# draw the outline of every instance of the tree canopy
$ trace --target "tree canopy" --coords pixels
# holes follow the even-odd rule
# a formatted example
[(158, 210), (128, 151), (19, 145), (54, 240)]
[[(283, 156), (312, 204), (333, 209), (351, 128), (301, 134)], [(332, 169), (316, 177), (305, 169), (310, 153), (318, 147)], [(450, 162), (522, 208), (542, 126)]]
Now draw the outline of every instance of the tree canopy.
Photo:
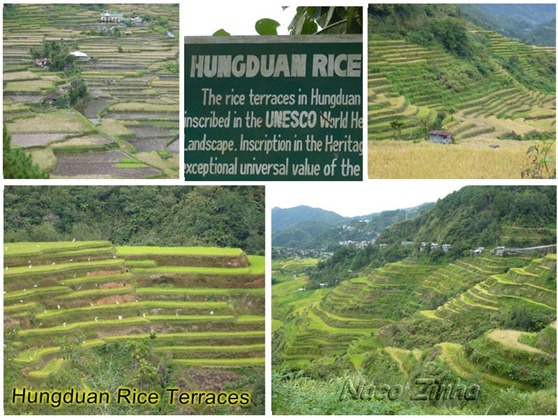
[(49, 178), (48, 174), (44, 173), (40, 168), (32, 162), (31, 158), (20, 149), (11, 147), (11, 138), (4, 124), (3, 131), (3, 176), (7, 179), (27, 179), (32, 178), (36, 179)]
[(117, 245), (199, 246), (238, 247), (250, 253), (260, 253), (264, 251), (264, 205), (264, 187), (164, 187), (158, 186), (112, 187), (101, 186), (89, 187), (57, 187), (51, 192), (45, 191), (45, 187), (24, 187), (6, 186), (4, 194), (5, 242), (24, 241), (107, 240)]

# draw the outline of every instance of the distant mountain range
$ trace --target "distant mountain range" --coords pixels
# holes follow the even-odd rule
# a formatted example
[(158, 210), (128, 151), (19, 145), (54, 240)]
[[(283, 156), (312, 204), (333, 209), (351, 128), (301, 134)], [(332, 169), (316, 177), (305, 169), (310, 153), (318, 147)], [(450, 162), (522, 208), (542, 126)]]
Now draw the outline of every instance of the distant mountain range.
[(413, 218), (432, 207), (435, 203), (428, 203), (412, 208), (395, 210), (354, 217), (344, 217), (334, 212), (307, 206), (300, 206), (286, 209), (278, 208), (272, 208), (272, 232), (273, 246), (300, 249), (321, 249), (334, 250), (340, 247), (340, 242), (350, 242), (360, 243), (373, 241), (383, 229), (397, 222)]
[(334, 212), (318, 208), (314, 208), (309, 206), (302, 205), (292, 208), (283, 209), (281, 208), (273, 208), (272, 213), (272, 232), (276, 232), (284, 230), (301, 223), (310, 222), (315, 222), (331, 226), (345, 219), (344, 217)]
[(356, 244), (376, 241), (390, 245), (398, 244), (404, 241), (450, 243), (457, 252), (480, 246), (525, 246), (551, 244), (556, 241), (555, 217), (556, 213), (556, 191), (555, 187), (487, 186), (469, 186), (451, 194), (435, 203), (428, 203), (412, 208), (387, 211), (354, 217), (344, 217), (334, 212), (307, 206), (300, 206), (288, 209), (274, 208), (272, 212), (272, 245), (276, 247), (335, 251), (350, 241)]
[(462, 11), (465, 18), (478, 26), (493, 30), (506, 36), (537, 45), (555, 46), (556, 34), (556, 9), (555, 4), (469, 4), (459, 6)]

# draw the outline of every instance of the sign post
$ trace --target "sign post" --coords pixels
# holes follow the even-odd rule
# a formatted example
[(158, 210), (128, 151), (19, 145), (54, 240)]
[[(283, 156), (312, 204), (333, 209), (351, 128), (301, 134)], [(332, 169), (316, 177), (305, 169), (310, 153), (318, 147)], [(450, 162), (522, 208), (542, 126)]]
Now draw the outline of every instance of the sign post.
[(362, 97), (362, 37), (358, 35), (327, 35), (321, 36), (201, 37), (185, 37), (185, 112), (184, 177), (186, 181), (310, 181), (357, 181), (362, 179), (363, 138)]

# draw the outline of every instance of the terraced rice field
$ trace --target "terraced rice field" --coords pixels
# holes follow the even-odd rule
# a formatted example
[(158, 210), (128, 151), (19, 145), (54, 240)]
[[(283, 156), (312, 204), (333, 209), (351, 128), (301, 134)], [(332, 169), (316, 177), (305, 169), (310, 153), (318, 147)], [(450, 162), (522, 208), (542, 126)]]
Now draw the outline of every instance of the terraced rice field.
[[(368, 277), (361, 277), (345, 281), (333, 289), (322, 289), (303, 291), (287, 286), (289, 282), (274, 286), (274, 312), (278, 318), (285, 318), (288, 314), (297, 315), (304, 325), (289, 331), (289, 341), (283, 349), (282, 359), (287, 363), (300, 366), (324, 356), (342, 355), (348, 352), (355, 365), (359, 364), (364, 354), (374, 348), (380, 347), (374, 338), (379, 329), (406, 315), (413, 313), (419, 306), (411, 300), (411, 295), (435, 266), (419, 266), (402, 263), (391, 263), (382, 268), (377, 269)], [(399, 304), (399, 308), (394, 309), (393, 302), (396, 298), (406, 301)], [(288, 288), (294, 295), (288, 296), (285, 292)]]
[(200, 248), (114, 247), (107, 241), (94, 242), (10, 243), (4, 245), (4, 323), (6, 329), (17, 329), (16, 343), (19, 351), (16, 362), (22, 365), (24, 375), (37, 385), (50, 375), (66, 365), (59, 343), (61, 338), (79, 335), (83, 339), (78, 350), (85, 350), (108, 342), (144, 339), (154, 334), (155, 351), (167, 355), (176, 366), (204, 369), (234, 369), (242, 367), (261, 367), (263, 377), (265, 328), (264, 323), (264, 257), (248, 256), (238, 249)]
[(539, 354), (544, 353), (542, 350), (536, 348), (522, 343), (517, 340), (522, 336), (528, 333), (512, 330), (495, 330), (487, 334), (488, 337), (504, 345), (517, 349)]
[[(522, 169), (527, 166), (526, 152), (536, 141), (518, 141), (498, 139), (502, 135), (512, 132), (522, 135), (533, 131), (555, 133), (556, 107), (555, 95), (527, 88), (513, 78), (502, 68), (476, 84), (462, 85), (459, 75), (463, 70), (458, 59), (441, 49), (427, 48), (402, 40), (396, 40), (377, 34), (371, 34), (369, 38), (368, 101), (369, 178), (520, 178)], [(536, 49), (511, 40), (489, 31), (475, 31), (475, 36), (485, 37), (493, 58), (503, 60), (515, 55), (523, 72), (535, 72), (526, 57), (541, 54), (555, 56), (554, 49)], [(440, 112), (446, 113), (443, 129), (453, 132), (454, 145), (448, 146), (422, 141), (421, 124), (432, 123)], [(402, 127), (396, 131), (391, 124), (398, 120)], [(554, 147), (549, 155), (556, 155)]]
[[(434, 310), (420, 312), (428, 320), (442, 321), (447, 326), (463, 330), (473, 322), (479, 324), (488, 324), (493, 315), (499, 315), (511, 305), (550, 318), (556, 318), (556, 290), (553, 284), (541, 278), (545, 272), (556, 268), (556, 255), (552, 254), (539, 259), (525, 260), (524, 267), (505, 267), (504, 259), (495, 257), (482, 259), (468, 266), (464, 263), (441, 270), (427, 281), (429, 291), (449, 293), (459, 291), (458, 296), (452, 298)], [(549, 323), (540, 333), (531, 334), (515, 330), (495, 329), (486, 332), (484, 336), (470, 341), (464, 345), (453, 342), (444, 342), (437, 345), (441, 348), (441, 359), (459, 376), (463, 378), (476, 377), (491, 385), (527, 389), (540, 382), (541, 377), (546, 373), (551, 377), (556, 371), (556, 350), (553, 343), (533, 346), (520, 341), (524, 336), (538, 341), (538, 335), (542, 333), (554, 334), (549, 341), (555, 340), (555, 328)], [(462, 274), (458, 276), (457, 267), (466, 267), (470, 272), (468, 277)], [(454, 282), (451, 277), (465, 277), (465, 283)], [(495, 273), (504, 268), (507, 273)]]
[(556, 290), (540, 279), (541, 273), (548, 269), (555, 268), (555, 258), (548, 256), (543, 259), (532, 261), (523, 268), (513, 267), (503, 274), (497, 274), (479, 275), (477, 283), (469, 287), (467, 291), (452, 299), (437, 308), (434, 315), (450, 321), (457, 320), (464, 313), (474, 313), (476, 317), (489, 318), (491, 312), (496, 311), (505, 303), (527, 304), (530, 309), (540, 310), (551, 313), (556, 312)]
[[(402, 376), (408, 379), (413, 369), (426, 361), (423, 354), (431, 351), (385, 346), (383, 334), (389, 331), (391, 323), (396, 326), (408, 318), (418, 319), (422, 330), (429, 328), (455, 331), (449, 335), (460, 336), (470, 328), (474, 329), (488, 323), (511, 306), (518, 308), (524, 307), (530, 312), (539, 312), (549, 318), (556, 318), (556, 290), (553, 283), (544, 279), (545, 274), (556, 268), (556, 254), (550, 254), (542, 258), (522, 257), (499, 257), (487, 254), (459, 259), (448, 265), (420, 265), (402, 262), (388, 264), (374, 270), (367, 276), (347, 280), (332, 289), (305, 290), (306, 277), (296, 277), (273, 286), (274, 318), (281, 322), (273, 329), (282, 343), (274, 356), (278, 364), (304, 369), (317, 360), (334, 362), (335, 357), (346, 357), (357, 370), (371, 353), (385, 353), (391, 358)], [(438, 360), (447, 365), (458, 378), (477, 381), (495, 388), (514, 387), (523, 390), (533, 390), (542, 375), (555, 373), (555, 321), (537, 334), (504, 329), (492, 329), (477, 337), (462, 341), (454, 339), (444, 340), (436, 345)], [(528, 346), (524, 339), (531, 341)]]
[[(22, 147), (33, 157), (34, 162), (50, 173), (51, 178), (178, 178), (178, 112), (179, 111), (178, 38), (173, 32), (178, 30), (178, 5), (164, 4), (135, 4), (107, 5), (107, 11), (124, 14), (125, 19), (139, 16), (149, 20), (142, 24), (103, 24), (99, 22), (100, 11), (96, 8), (75, 4), (54, 5), (24, 4), (17, 5), (4, 15), (4, 53), (3, 57), (4, 97), (3, 116), (14, 146)], [(76, 76), (67, 76), (33, 65), (30, 53), (31, 48), (39, 49), (44, 40), (62, 40), (75, 42), (90, 59), (79, 63), (81, 77), (88, 86), (89, 99), (79, 111), (72, 109), (58, 110), (50, 106), (40, 106), (39, 102), (49, 94), (63, 91)], [(98, 35), (100, 29), (118, 27), (122, 36)]]

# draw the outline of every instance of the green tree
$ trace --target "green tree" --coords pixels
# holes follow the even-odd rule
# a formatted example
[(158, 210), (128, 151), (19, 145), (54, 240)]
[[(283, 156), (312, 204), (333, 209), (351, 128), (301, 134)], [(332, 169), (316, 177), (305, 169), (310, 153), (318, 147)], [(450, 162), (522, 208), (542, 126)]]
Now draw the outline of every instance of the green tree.
[(473, 52), (471, 42), (466, 28), (461, 20), (449, 17), (442, 19), (433, 19), (430, 23), (430, 30), (441, 45), (449, 52), (462, 58), (471, 57)]
[(69, 72), (74, 70), (74, 64), (76, 60), (75, 56), (71, 55), (71, 48), (75, 48), (78, 46), (74, 43), (70, 43), (63, 41), (46, 41), (45, 39), (39, 49), (31, 48), (30, 52), (33, 59), (42, 58), (48, 58), (48, 66), (51, 71), (64, 71)]
[(424, 116), (419, 119), (419, 123), (418, 127), (421, 138), (421, 139), (428, 140), (428, 133), (433, 127), (431, 118), (428, 116)]
[(289, 31), (291, 35), (310, 34), (362, 34), (362, 7), (297, 7), (297, 11), (295, 16), (289, 25)]
[(400, 140), (401, 138), (401, 131), (402, 127), (405, 123), (398, 119), (396, 119), (392, 121), (391, 120), (390, 125), (393, 131), (395, 141), (396, 140)]
[(33, 229), (30, 237), (32, 241), (41, 242), (48, 242), (57, 241), (61, 239), (59, 234), (51, 223), (45, 222)]
[(86, 98), (88, 94), (88, 89), (86, 84), (81, 78), (77, 78), (71, 82), (70, 89), (68, 93), (69, 97), (69, 102), (71, 106), (76, 106), (78, 103)]
[(6, 125), (3, 125), (3, 177), (9, 179), (24, 179), (35, 178), (40, 179), (49, 178), (48, 174), (44, 172), (36, 165), (32, 162), (31, 158), (20, 149), (18, 148), (15, 149), (11, 147), (11, 138), (7, 130)]

